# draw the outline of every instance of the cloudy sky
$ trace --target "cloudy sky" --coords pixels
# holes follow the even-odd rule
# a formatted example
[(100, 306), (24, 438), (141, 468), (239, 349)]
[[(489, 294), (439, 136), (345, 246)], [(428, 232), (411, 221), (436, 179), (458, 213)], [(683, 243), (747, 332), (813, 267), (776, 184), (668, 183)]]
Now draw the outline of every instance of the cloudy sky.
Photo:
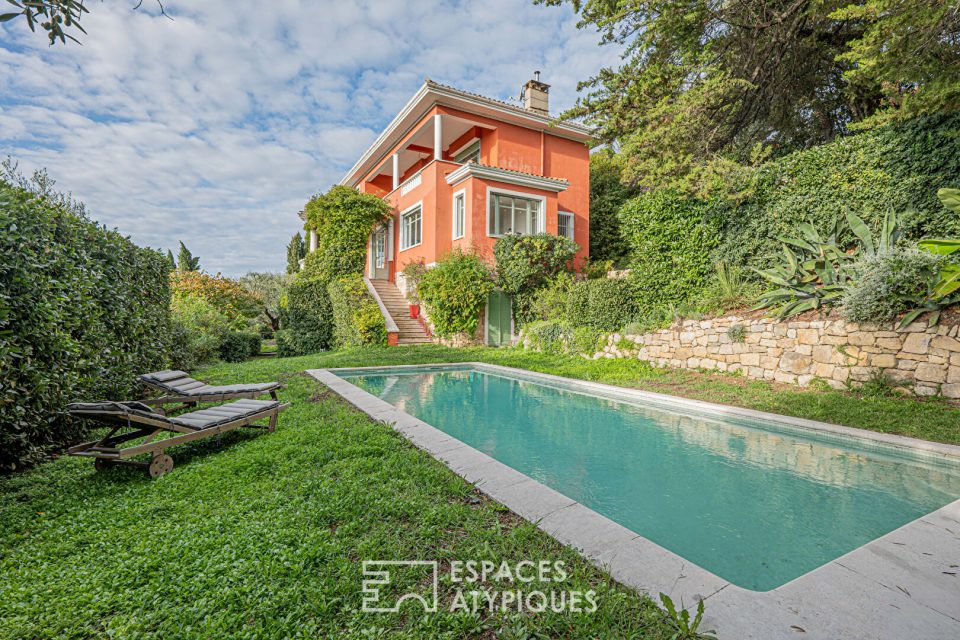
[(0, 155), (11, 155), (25, 172), (45, 166), (61, 187), (86, 203), (94, 218), (131, 236), (139, 244), (174, 250), (182, 239), (208, 271), (237, 276), (251, 270), (283, 270), (287, 241), (301, 227), (296, 214), (311, 195), (335, 184), (426, 78), (502, 99), (514, 98), (535, 68), (551, 86), (551, 106), (554, 111), (573, 105), (577, 82), (616, 60), (617, 50), (599, 46), (596, 32), (576, 30), (572, 8), (534, 6), (530, 0), (321, 2), (315, 1), (165, 0), (171, 20), (160, 16), (149, 0), (133, 12), (134, 0), (91, 2), (83, 44), (48, 47), (44, 34), (32, 35), (20, 19), (0, 25)]

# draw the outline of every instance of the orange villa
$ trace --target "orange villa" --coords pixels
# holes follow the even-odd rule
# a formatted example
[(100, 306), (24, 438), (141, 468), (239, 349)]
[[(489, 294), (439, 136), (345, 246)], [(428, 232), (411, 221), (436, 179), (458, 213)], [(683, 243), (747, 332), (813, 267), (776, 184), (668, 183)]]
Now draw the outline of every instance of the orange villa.
[[(368, 243), (366, 273), (369, 288), (386, 316), (391, 344), (428, 340), (420, 324), (409, 317), (404, 296), (403, 268), (412, 261), (429, 265), (455, 248), (476, 251), (492, 260), (495, 241), (504, 234), (544, 232), (566, 236), (580, 245), (577, 264), (589, 255), (589, 129), (574, 123), (556, 121), (548, 112), (549, 86), (536, 78), (523, 85), (523, 106), (506, 103), (426, 80), (422, 86), (339, 183), (383, 197), (394, 207), (393, 219), (373, 232)], [(489, 344), (507, 344), (513, 337), (509, 298), (495, 293), (488, 303), (483, 325), (484, 341)], [(311, 251), (315, 241), (311, 233)]]

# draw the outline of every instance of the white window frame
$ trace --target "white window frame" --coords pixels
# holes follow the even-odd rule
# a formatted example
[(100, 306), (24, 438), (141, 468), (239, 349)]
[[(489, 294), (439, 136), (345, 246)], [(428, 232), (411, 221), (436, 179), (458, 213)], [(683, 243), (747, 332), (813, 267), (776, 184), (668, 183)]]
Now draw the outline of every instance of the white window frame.
[(486, 226), (485, 231), (488, 237), (501, 237), (506, 234), (494, 234), (490, 232), (491, 226), (491, 209), (492, 199), (494, 195), (502, 195), (523, 198), (530, 200), (536, 200), (540, 202), (540, 208), (538, 218), (538, 228), (533, 231), (528, 231), (527, 235), (545, 232), (546, 214), (546, 197), (529, 193), (509, 190), (498, 188), (488, 187), (486, 197)]
[[(414, 248), (422, 244), (423, 234), (423, 213), (422, 200), (402, 211), (399, 216), (400, 226), (400, 252)], [(405, 217), (413, 213), (419, 209), (420, 214), (419, 227), (420, 225), (419, 241), (414, 244), (408, 244), (407, 232), (406, 231)]]
[(560, 218), (568, 218), (567, 226), (570, 234), (562, 236), (567, 238), (573, 241), (575, 236), (575, 216), (573, 212), (558, 211), (558, 231), (557, 235), (560, 235)]
[[(462, 189), (454, 192), (452, 199), (452, 214), (451, 218), (452, 228), (452, 239), (455, 240), (465, 237), (467, 214), (467, 206), (466, 189)], [(460, 227), (458, 235), (458, 220), (457, 203), (458, 199), (462, 199), (462, 209), (460, 212)]]
[(477, 146), (477, 157), (475, 161), (479, 164), (482, 151), (481, 141), (479, 137), (475, 137), (469, 141), (454, 152), (450, 154), (454, 161), (463, 164), (465, 163), (455, 158), (466, 151), (471, 147), (475, 145)]
[(375, 267), (377, 269), (381, 269), (385, 268), (386, 262), (386, 251), (387, 247), (386, 228), (378, 228), (374, 234), (374, 245)]

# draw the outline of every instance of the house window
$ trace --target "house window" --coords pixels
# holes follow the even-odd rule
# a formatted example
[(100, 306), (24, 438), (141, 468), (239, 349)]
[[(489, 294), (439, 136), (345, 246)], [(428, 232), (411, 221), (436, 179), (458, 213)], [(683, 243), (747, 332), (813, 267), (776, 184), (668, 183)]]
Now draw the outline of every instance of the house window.
[(488, 236), (499, 236), (509, 234), (530, 234), (542, 231), (542, 200), (534, 199), (498, 193), (490, 193), (490, 209), (488, 219)]
[(380, 230), (375, 235), (375, 244), (376, 268), (381, 269), (385, 267), (386, 244), (386, 231)]
[(454, 195), (453, 202), (453, 222), (452, 220), (453, 239), (464, 238), (465, 230), (465, 192), (461, 191)]
[(454, 161), (460, 163), (464, 164), (470, 161), (478, 163), (480, 162), (480, 140), (475, 141), (463, 149), (454, 156)]
[(567, 212), (558, 212), (558, 235), (574, 241), (574, 214)]
[(401, 227), (400, 250), (405, 250), (418, 245), (421, 243), (422, 209), (420, 205), (406, 212), (401, 215)]

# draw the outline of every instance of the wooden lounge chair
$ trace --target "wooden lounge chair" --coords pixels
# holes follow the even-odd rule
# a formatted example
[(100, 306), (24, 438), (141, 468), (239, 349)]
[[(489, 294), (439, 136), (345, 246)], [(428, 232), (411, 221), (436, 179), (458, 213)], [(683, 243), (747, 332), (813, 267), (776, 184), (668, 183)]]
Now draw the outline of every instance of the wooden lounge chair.
[(184, 371), (166, 370), (139, 375), (138, 379), (144, 386), (163, 392), (162, 397), (142, 400), (144, 404), (157, 406), (177, 402), (183, 403), (187, 406), (192, 406), (198, 403), (221, 402), (231, 399), (246, 398), (255, 398), (269, 393), (273, 400), (277, 400), (277, 392), (282, 386), (277, 382), (240, 384), (213, 386), (190, 377)]
[[(68, 406), (69, 412), (75, 416), (92, 420), (111, 426), (111, 430), (102, 438), (70, 447), (67, 451), (72, 455), (93, 457), (96, 469), (101, 470), (113, 464), (122, 464), (143, 467), (151, 477), (158, 477), (173, 469), (173, 459), (164, 452), (167, 448), (187, 442), (227, 432), (243, 426), (274, 431), (279, 413), (290, 405), (276, 401), (245, 399), (227, 404), (203, 409), (173, 417), (166, 416), (141, 402), (115, 402), (73, 403)], [(144, 437), (143, 443), (122, 448), (118, 445)], [(150, 462), (129, 459), (140, 454), (151, 454)], [(269, 418), (268, 425), (256, 425), (252, 423)], [(173, 434), (169, 437), (157, 439), (163, 433)]]

